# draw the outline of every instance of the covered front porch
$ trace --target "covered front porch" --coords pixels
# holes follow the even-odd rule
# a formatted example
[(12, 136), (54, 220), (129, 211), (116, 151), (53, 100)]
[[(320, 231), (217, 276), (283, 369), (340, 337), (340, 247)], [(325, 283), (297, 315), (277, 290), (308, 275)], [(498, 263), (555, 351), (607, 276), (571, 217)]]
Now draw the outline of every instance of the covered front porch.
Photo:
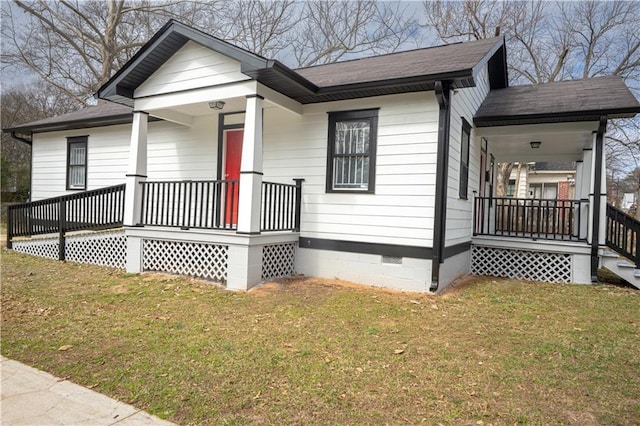
[[(19, 251), (43, 253), (46, 257), (94, 262), (96, 251), (109, 253), (95, 262), (104, 263), (107, 258), (121, 259), (111, 265), (125, 268), (128, 272), (159, 271), (196, 276), (224, 283), (227, 288), (245, 290), (262, 281), (294, 273), (302, 204), (303, 179), (276, 177), (272, 180), (263, 179), (263, 109), (278, 109), (280, 114), (299, 114), (295, 104), (252, 81), (228, 85), (212, 94), (210, 89), (194, 89), (190, 96), (166, 102), (172, 95), (157, 95), (152, 102), (145, 98), (144, 111), (135, 110), (131, 127), (128, 162), (125, 184), (12, 206), (9, 210), (8, 245)], [(166, 159), (177, 172), (164, 179), (158, 165), (158, 134), (176, 154)], [(197, 157), (208, 157), (211, 168), (202, 172), (191, 171), (188, 162), (190, 157), (180, 152), (191, 148)], [(191, 131), (192, 127), (202, 126), (203, 121), (211, 129), (217, 127), (217, 136), (199, 129)], [(89, 237), (88, 231), (116, 229), (121, 231), (102, 232)], [(150, 155), (155, 156), (152, 173), (148, 173)], [(180, 139), (180, 134), (190, 138), (186, 147)], [(89, 250), (75, 250), (78, 244)], [(223, 109), (211, 109), (210, 103)], [(171, 134), (164, 130), (171, 125)], [(175, 179), (176, 173), (184, 178)]]
[(559, 191), (553, 199), (535, 191), (522, 191), (527, 197), (518, 197), (516, 193), (510, 196), (495, 196), (494, 191), (488, 190), (483, 194), (475, 194), (472, 247), (472, 272), (477, 273), (543, 281), (588, 283), (596, 279), (600, 255), (605, 243), (606, 203), (604, 140), (607, 120), (605, 116), (601, 120), (561, 123), (511, 124), (483, 126), (482, 120), (475, 131), (491, 151), (491, 164), (506, 163), (570, 162), (576, 166), (572, 177), (563, 176), (563, 184), (571, 187), (571, 191)]

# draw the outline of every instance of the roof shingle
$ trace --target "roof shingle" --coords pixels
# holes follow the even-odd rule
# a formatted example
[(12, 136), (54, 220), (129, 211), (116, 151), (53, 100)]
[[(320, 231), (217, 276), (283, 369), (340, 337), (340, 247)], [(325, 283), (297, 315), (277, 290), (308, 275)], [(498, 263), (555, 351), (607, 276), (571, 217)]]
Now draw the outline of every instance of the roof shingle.
[(474, 123), (481, 127), (510, 124), (526, 124), (540, 122), (551, 122), (597, 120), (602, 115), (606, 115), (610, 118), (629, 118), (640, 112), (640, 105), (619, 75), (595, 78), (547, 83), (532, 85), (516, 86), (490, 91), (474, 117)]
[(502, 43), (501, 36), (489, 39), (424, 48), (316, 66), (298, 69), (294, 71), (321, 88), (332, 86), (422, 76), (429, 76), (471, 70), (496, 46)]

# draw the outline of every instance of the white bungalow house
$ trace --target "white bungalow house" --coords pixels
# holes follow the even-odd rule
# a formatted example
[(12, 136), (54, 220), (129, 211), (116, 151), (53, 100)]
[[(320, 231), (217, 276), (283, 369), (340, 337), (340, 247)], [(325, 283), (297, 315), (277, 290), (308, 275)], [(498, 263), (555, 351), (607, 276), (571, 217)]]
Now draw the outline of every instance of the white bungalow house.
[[(77, 112), (4, 130), (32, 145), (32, 202), (8, 209), (8, 246), (19, 251), (61, 259), (107, 264), (132, 272), (161, 271), (192, 275), (224, 282), (229, 289), (246, 290), (267, 279), (297, 273), (411, 291), (436, 291), (469, 272), (537, 280), (585, 283), (593, 281), (607, 243), (639, 265), (637, 246), (639, 224), (607, 208), (604, 193), (604, 135), (608, 119), (631, 117), (640, 112), (640, 105), (620, 78), (614, 77), (508, 88), (505, 45), (502, 37), (378, 56), (294, 70), (174, 21), (169, 22), (97, 92), (101, 104)], [(575, 200), (498, 199), (492, 195), (496, 161), (577, 161)]]

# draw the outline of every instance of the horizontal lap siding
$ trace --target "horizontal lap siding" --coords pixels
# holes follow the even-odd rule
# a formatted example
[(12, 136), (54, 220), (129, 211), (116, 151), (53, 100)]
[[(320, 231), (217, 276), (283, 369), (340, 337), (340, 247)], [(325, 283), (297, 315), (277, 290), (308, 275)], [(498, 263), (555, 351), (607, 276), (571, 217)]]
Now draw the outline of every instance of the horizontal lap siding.
[[(488, 76), (485, 68), (476, 78), (476, 87), (467, 88), (455, 90), (452, 94), (451, 108), (450, 148), (447, 202), (446, 239), (445, 243), (447, 247), (470, 241), (472, 233), (473, 191), (479, 191), (479, 176), (481, 141), (479, 137), (474, 137), (473, 117), (489, 91)], [(462, 121), (461, 117), (465, 118), (472, 126), (469, 151), (468, 200), (459, 199), (460, 155)], [(487, 156), (487, 164), (489, 161), (489, 156)]]
[[(88, 135), (87, 189), (95, 189), (124, 183), (127, 171), (131, 128), (130, 124), (74, 130), (34, 134), (33, 151), (32, 200), (39, 200), (78, 191), (66, 191), (66, 173), (67, 137)], [(215, 179), (217, 159), (217, 119), (213, 116), (196, 118), (192, 127), (188, 127), (166, 122), (149, 122), (148, 141), (148, 180), (191, 179)]]
[(182, 126), (178, 124), (165, 122), (159, 123), (151, 123), (149, 134), (148, 173), (148, 180), (216, 179), (217, 162), (217, 119), (215, 113), (209, 116), (195, 118), (191, 127)]
[(79, 191), (66, 191), (67, 143), (67, 137), (80, 136), (88, 136), (87, 155), (87, 186), (88, 190), (124, 183), (124, 176), (126, 172), (131, 129), (131, 125), (117, 125), (104, 127), (34, 134), (33, 138), (32, 177), (32, 192), (31, 197), (33, 201), (62, 195), (68, 193), (75, 193)]
[(177, 52), (141, 85), (135, 91), (135, 96), (140, 97), (214, 85), (230, 83), (250, 79), (240, 72), (240, 63), (210, 49), (190, 41)]
[[(306, 237), (428, 247), (432, 245), (438, 106), (432, 91), (306, 106), (301, 117), (273, 108), (265, 111), (264, 152), (264, 180), (290, 183), (293, 178), (304, 177), (301, 234)], [(375, 194), (325, 193), (327, 155), (328, 111), (341, 111), (379, 107)]]

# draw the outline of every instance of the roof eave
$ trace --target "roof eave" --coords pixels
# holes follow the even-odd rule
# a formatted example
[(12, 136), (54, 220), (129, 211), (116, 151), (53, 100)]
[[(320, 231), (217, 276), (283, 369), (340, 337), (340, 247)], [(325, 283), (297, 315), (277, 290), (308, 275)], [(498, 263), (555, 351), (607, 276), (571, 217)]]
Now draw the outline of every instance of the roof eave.
[[(39, 133), (57, 131), (78, 129), (110, 126), (112, 125), (127, 124), (132, 122), (133, 113), (128, 113), (102, 117), (96, 117), (74, 120), (30, 126), (20, 126), (2, 129), (3, 132), (8, 133), (13, 132), (27, 134)], [(150, 117), (149, 121), (159, 121), (160, 119), (154, 117)]]
[(604, 115), (610, 118), (631, 118), (640, 113), (640, 106), (636, 107), (630, 107), (601, 110), (581, 111), (572, 111), (553, 113), (529, 114), (474, 117), (473, 121), (476, 127), (488, 127), (527, 124), (538, 124), (568, 122), (598, 121), (600, 117)]
[(391, 79), (387, 79), (345, 84), (339, 85), (321, 87), (317, 93), (319, 95), (364, 90), (375, 88), (386, 88), (409, 85), (419, 83), (434, 83), (437, 81), (448, 81), (454, 84), (454, 88), (472, 87), (476, 85), (472, 69), (465, 69), (450, 72), (435, 74), (414, 76)]

